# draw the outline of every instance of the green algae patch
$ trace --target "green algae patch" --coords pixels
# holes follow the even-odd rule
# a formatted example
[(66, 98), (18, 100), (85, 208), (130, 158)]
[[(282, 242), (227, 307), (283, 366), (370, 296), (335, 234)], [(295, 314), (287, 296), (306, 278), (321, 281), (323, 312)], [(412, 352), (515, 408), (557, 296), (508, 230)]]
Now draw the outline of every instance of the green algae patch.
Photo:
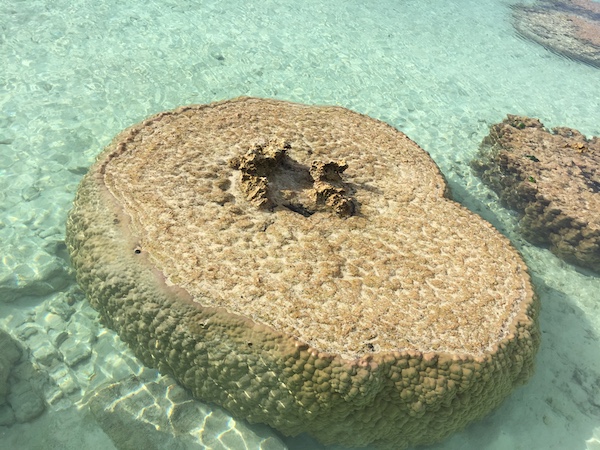
[(539, 341), (538, 306), (525, 265), (516, 250), (489, 224), (448, 198), (445, 180), (428, 154), (401, 132), (381, 122), (339, 107), (310, 106), (256, 98), (240, 98), (228, 101), (184, 107), (156, 115), (122, 132), (101, 154), (80, 185), (67, 225), (67, 244), (79, 282), (106, 325), (116, 330), (143, 362), (173, 376), (199, 399), (220, 404), (237, 417), (267, 424), (290, 436), (306, 431), (323, 442), (355, 446), (373, 445), (396, 449), (436, 442), (488, 413), (531, 375)]

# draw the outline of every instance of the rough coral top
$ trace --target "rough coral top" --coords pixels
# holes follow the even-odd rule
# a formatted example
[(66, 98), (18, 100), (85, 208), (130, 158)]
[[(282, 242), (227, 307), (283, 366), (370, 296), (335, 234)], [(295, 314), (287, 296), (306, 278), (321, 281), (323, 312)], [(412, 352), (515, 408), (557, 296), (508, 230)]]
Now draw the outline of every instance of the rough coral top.
[[(416, 144), (391, 127), (339, 108), (315, 108), (248, 99), (209, 107), (191, 107), (152, 118), (131, 133), (103, 162), (104, 183), (132, 221), (133, 233), (168, 282), (183, 287), (203, 306), (221, 307), (278, 329), (320, 350), (354, 358), (369, 352), (411, 349), (481, 354), (509, 333), (511, 323), (531, 294), (525, 267), (516, 251), (486, 222), (445, 197), (445, 183), (433, 160)], [(337, 215), (315, 191), (316, 179), (313, 166), (341, 160), (347, 169), (335, 176), (352, 212)], [(247, 189), (257, 191), (238, 159), (258, 159), (267, 151), (279, 152), (280, 158), (255, 176), (264, 183), (262, 200), (248, 198)]]

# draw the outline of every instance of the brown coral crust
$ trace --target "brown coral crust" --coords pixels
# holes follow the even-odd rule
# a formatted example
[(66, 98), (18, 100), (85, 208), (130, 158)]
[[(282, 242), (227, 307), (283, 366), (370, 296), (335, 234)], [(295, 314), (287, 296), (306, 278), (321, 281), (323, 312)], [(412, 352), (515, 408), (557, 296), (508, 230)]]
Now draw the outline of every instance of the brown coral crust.
[(564, 127), (558, 127), (548, 131), (539, 120), (521, 116), (509, 115), (504, 121), (491, 127), (489, 135), (483, 140), (479, 158), (472, 164), (484, 181), (490, 185), (499, 195), (504, 204), (523, 213), (520, 223), (524, 236), (532, 242), (550, 246), (551, 251), (569, 262), (600, 271), (600, 140), (597, 136), (589, 139), (576, 130)]
[(266, 423), (289, 435), (307, 431), (324, 442), (358, 446), (372, 444), (395, 449), (435, 442), (490, 411), (531, 374), (538, 344), (537, 304), (524, 263), (508, 241), (483, 220), (445, 197), (446, 185), (431, 157), (403, 134), (381, 122), (338, 107), (316, 107), (264, 99), (242, 98), (208, 105), (190, 106), (157, 115), (119, 134), (82, 181), (67, 227), (67, 243), (79, 282), (107, 325), (117, 330), (144, 362), (173, 375), (199, 398), (217, 403), (249, 421)]
[(532, 6), (518, 5), (514, 7), (514, 25), (519, 34), (540, 44), (550, 50), (574, 60), (580, 61), (600, 68), (600, 15), (598, 3), (587, 0), (540, 0)]

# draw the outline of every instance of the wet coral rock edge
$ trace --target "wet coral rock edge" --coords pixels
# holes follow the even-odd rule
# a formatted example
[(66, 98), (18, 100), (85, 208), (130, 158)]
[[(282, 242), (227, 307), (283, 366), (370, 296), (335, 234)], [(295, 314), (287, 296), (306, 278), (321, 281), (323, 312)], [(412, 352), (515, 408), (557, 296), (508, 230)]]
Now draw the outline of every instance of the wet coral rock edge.
[(503, 204), (522, 213), (519, 224), (524, 237), (534, 244), (548, 246), (553, 253), (570, 263), (600, 272), (600, 139), (596, 137), (588, 139), (577, 130), (565, 127), (557, 127), (551, 130), (546, 129), (538, 119), (509, 114), (504, 121), (490, 127), (490, 132), (481, 143), (479, 156), (471, 164), (484, 182), (497, 192)]
[[(414, 445), (435, 443), (490, 412), (531, 375), (540, 337), (537, 319), (539, 306), (524, 265), (511, 245), (486, 223), (444, 197), (446, 189), (441, 176), (427, 154), (398, 131), (373, 119), (337, 107), (311, 107), (273, 100), (242, 98), (208, 105), (185, 107), (155, 116), (117, 136), (82, 180), (67, 225), (67, 243), (78, 281), (106, 326), (116, 330), (145, 364), (173, 376), (199, 399), (222, 405), (235, 416), (267, 424), (290, 436), (306, 431), (324, 443), (399, 449)], [(299, 111), (311, 117), (338, 117), (341, 122), (349, 118), (409, 146), (404, 151), (418, 156), (415, 165), (426, 164), (431, 175), (423, 172), (421, 178), (433, 177), (433, 193), (413, 195), (435, 211), (440, 204), (461, 220), (467, 217), (498, 247), (493, 247), (509, 271), (500, 278), (517, 278), (520, 291), (492, 294), (498, 302), (514, 294), (516, 299), (506, 304), (508, 311), (494, 341), (470, 352), (435, 350), (426, 345), (397, 344), (396, 350), (376, 341), (363, 350), (349, 349), (349, 353), (326, 351), (317, 342), (312, 345), (288, 332), (250, 317), (217, 305), (174, 282), (136, 233), (140, 226), (106, 185), (106, 160), (125, 153), (128, 144), (134, 146), (143, 130), (184, 114), (197, 115), (230, 109), (269, 110), (293, 116)], [(308, 188), (305, 196), (320, 205), (313, 214), (302, 214), (285, 207), (275, 210), (280, 216), (319, 223), (324, 216), (341, 227), (345, 222), (363, 223), (360, 214), (369, 213), (369, 197), (348, 184), (351, 177), (342, 178), (345, 162), (336, 158), (328, 169), (316, 162), (309, 186), (324, 182), (331, 193), (340, 195), (329, 206)], [(225, 157), (222, 162), (231, 171), (239, 171), (240, 163)], [(355, 322), (354, 327), (378, 328), (375, 320), (366, 324)], [(337, 211), (340, 199), (354, 206)], [(444, 303), (444, 299), (421, 299), (422, 307), (433, 301)], [(236, 201), (253, 202), (247, 192)], [(268, 140), (245, 151), (269, 146)], [(384, 310), (377, 314), (383, 323), (387, 321)], [(409, 167), (406, 174), (413, 174), (416, 167)], [(397, 329), (398, 343), (404, 334)], [(270, 214), (257, 208), (257, 214)], [(391, 317), (401, 323), (403, 317)], [(472, 225), (465, 223), (470, 234)]]

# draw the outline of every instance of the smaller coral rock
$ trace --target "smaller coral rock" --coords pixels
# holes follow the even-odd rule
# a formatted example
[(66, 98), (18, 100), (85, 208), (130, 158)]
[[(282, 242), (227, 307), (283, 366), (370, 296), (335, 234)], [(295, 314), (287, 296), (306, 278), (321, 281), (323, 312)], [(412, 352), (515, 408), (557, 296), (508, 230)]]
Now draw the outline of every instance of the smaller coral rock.
[(509, 114), (503, 122), (492, 126), (489, 135), (482, 141), (479, 158), (472, 163), (474, 167), (484, 181), (498, 193), (503, 203), (523, 214), (520, 223), (524, 236), (533, 243), (550, 246), (551, 251), (568, 262), (590, 268), (600, 272), (600, 174), (600, 141), (598, 137), (588, 139), (577, 130), (559, 126), (551, 131), (547, 130), (539, 120)]
[(600, 68), (600, 7), (597, 2), (586, 0), (540, 0), (532, 6), (517, 5), (514, 9), (514, 25), (519, 34), (538, 43), (552, 51), (572, 59), (577, 60)]

